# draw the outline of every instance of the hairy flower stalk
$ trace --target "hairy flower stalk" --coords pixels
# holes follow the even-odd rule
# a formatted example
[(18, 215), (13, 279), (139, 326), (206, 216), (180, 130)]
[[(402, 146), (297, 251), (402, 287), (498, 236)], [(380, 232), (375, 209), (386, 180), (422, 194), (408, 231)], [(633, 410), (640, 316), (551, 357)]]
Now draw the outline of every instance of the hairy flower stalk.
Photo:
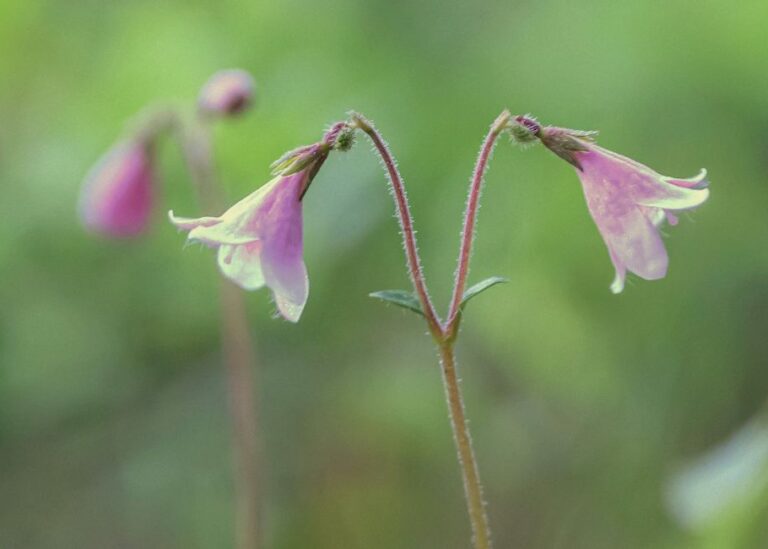
[[(491, 549), (491, 533), (488, 518), (484, 507), (483, 492), (465, 413), (455, 361), (454, 345), (459, 319), (458, 312), (461, 300), (456, 304), (456, 310), (446, 323), (440, 319), (430, 299), (419, 256), (417, 243), (404, 184), (392, 155), (381, 136), (369, 121), (358, 114), (353, 114), (351, 125), (367, 134), (384, 164), (393, 191), (410, 277), (431, 333), (439, 352), (442, 376), (453, 434), (463, 478), (466, 502), (473, 534), (474, 549)], [(483, 176), (493, 145), (509, 115), (505, 111), (494, 124), (481, 152), (480, 160), (474, 176), (468, 206), (469, 215), (465, 219), (460, 256), (460, 267), (457, 273), (456, 284), (466, 284), (472, 237)], [(463, 289), (454, 288), (454, 295), (463, 293)]]
[(407, 262), (409, 274), (416, 293), (420, 301), (431, 332), (434, 338), (440, 339), (442, 335), (442, 324), (429, 295), (419, 255), (413, 223), (404, 183), (400, 175), (393, 157), (384, 141), (369, 121), (358, 114), (354, 114), (351, 125), (365, 132), (373, 143), (383, 162), (390, 180), (396, 205)]
[(508, 110), (504, 110), (493, 123), (483, 143), (472, 177), (464, 217), (460, 248), (453, 291), (447, 323), (452, 329), (451, 333), (455, 335), (460, 323), (459, 310), (466, 286), (471, 256), (471, 251), (475, 234), (475, 228), (484, 178), (488, 163), (499, 136), (506, 128), (511, 115)]

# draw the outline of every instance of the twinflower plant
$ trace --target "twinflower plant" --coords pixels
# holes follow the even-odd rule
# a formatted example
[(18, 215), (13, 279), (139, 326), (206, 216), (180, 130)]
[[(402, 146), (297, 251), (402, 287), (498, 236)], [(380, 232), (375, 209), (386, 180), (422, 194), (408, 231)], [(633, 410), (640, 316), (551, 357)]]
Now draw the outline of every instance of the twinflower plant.
[(247, 72), (235, 70), (218, 72), (202, 89), (192, 121), (172, 109), (155, 110), (129, 135), (120, 141), (88, 175), (79, 206), (85, 226), (110, 236), (134, 236), (149, 227), (157, 182), (154, 155), (157, 141), (166, 133), (178, 138), (205, 212), (198, 217), (180, 217), (169, 211), (169, 219), (177, 229), (188, 232), (187, 239), (214, 248), (219, 269), (225, 280), (222, 287), (222, 333), (227, 351), (237, 475), (238, 548), (253, 549), (260, 546), (257, 483), (256, 421), (253, 413), (250, 344), (239, 287), (248, 291), (268, 287), (281, 317), (294, 323), (299, 321), (309, 298), (309, 279), (303, 256), (303, 198), (331, 153), (350, 149), (358, 132), (366, 135), (384, 166), (394, 200), (412, 290), (378, 290), (370, 295), (422, 315), (438, 352), (444, 391), (461, 472), (474, 549), (490, 549), (492, 538), (479, 470), (466, 415), (455, 352), (466, 305), (476, 295), (506, 280), (498, 275), (469, 285), (471, 259), (484, 180), (493, 151), (501, 135), (508, 135), (514, 144), (541, 144), (573, 167), (580, 179), (589, 211), (607, 247), (616, 274), (610, 289), (617, 294), (624, 289), (627, 272), (653, 281), (667, 275), (669, 259), (659, 230), (663, 223), (677, 225), (679, 213), (700, 207), (709, 197), (705, 170), (689, 180), (667, 177), (638, 162), (596, 145), (596, 133), (542, 125), (530, 115), (514, 116), (506, 109), (494, 120), (485, 136), (470, 180), (451, 295), (443, 315), (435, 306), (423, 271), (413, 218), (404, 182), (390, 148), (374, 125), (361, 114), (351, 113), (348, 119), (331, 125), (318, 142), (289, 151), (272, 165), (272, 179), (226, 209), (218, 197), (209, 126), (219, 119), (240, 115), (252, 103), (254, 84)]
[(218, 248), (218, 263), (222, 273), (245, 289), (271, 288), (280, 315), (289, 321), (298, 321), (308, 296), (308, 279), (302, 257), (301, 199), (331, 150), (346, 150), (352, 145), (355, 132), (363, 132), (370, 140), (385, 169), (395, 203), (412, 290), (388, 290), (373, 292), (371, 296), (422, 315), (438, 351), (446, 400), (464, 486), (474, 549), (490, 549), (492, 538), (478, 466), (466, 417), (454, 350), (468, 300), (506, 279), (494, 276), (468, 287), (470, 266), (483, 184), (491, 156), (500, 136), (508, 133), (513, 143), (526, 144), (540, 143), (574, 167), (581, 181), (589, 210), (606, 244), (617, 274), (611, 288), (615, 294), (623, 290), (627, 271), (649, 280), (661, 278), (667, 273), (668, 257), (658, 229), (663, 222), (677, 224), (677, 213), (698, 207), (709, 197), (705, 170), (691, 180), (666, 177), (643, 165), (596, 145), (595, 133), (541, 125), (531, 116), (513, 116), (506, 109), (494, 120), (482, 144), (469, 186), (451, 297), (444, 318), (438, 312), (431, 297), (423, 271), (414, 224), (404, 182), (392, 152), (375, 126), (361, 114), (352, 113), (348, 120), (334, 124), (319, 143), (293, 150), (275, 163), (275, 178), (218, 216), (188, 219), (169, 214), (174, 226), (189, 231), (188, 238)]

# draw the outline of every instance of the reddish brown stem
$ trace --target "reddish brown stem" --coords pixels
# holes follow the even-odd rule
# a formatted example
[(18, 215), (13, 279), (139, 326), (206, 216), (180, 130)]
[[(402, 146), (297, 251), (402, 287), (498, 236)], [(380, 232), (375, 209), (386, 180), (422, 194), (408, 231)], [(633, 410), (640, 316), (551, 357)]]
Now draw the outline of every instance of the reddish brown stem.
[(386, 144), (370, 122), (356, 113), (353, 118), (353, 124), (367, 134), (372, 141), (384, 164), (387, 171), (394, 196), (407, 260), (408, 270), (416, 293), (420, 301), (432, 335), (436, 338), (442, 338), (443, 333), (441, 320), (437, 314), (429, 296), (418, 251), (417, 243), (405, 188), (402, 178), (397, 170), (396, 163)]
[(471, 257), (472, 246), (474, 241), (475, 229), (480, 200), (486, 169), (498, 137), (503, 130), (511, 114), (505, 109), (493, 123), (483, 143), (473, 174), (469, 189), (467, 203), (465, 211), (460, 247), (451, 302), (446, 324), (449, 333), (454, 334), (458, 327), (459, 317), (459, 311), (466, 286)]

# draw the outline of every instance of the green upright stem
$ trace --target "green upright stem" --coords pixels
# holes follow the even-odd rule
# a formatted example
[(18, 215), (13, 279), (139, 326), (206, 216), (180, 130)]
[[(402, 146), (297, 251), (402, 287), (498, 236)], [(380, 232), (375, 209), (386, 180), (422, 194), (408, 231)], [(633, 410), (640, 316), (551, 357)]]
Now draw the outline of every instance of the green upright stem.
[(485, 509), (483, 497), (483, 492), (466, 417), (456, 368), (455, 355), (452, 342), (446, 341), (439, 343), (442, 377), (449, 410), (450, 419), (463, 477), (465, 496), (473, 532), (473, 541), (475, 549), (488, 549), (492, 548), (490, 525)]

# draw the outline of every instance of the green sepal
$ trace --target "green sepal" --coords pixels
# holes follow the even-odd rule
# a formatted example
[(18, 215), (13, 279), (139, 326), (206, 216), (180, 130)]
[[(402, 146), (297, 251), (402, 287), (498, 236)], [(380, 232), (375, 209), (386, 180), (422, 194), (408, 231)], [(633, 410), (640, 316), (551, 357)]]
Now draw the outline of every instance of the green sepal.
[(588, 151), (589, 147), (584, 143), (590, 143), (594, 141), (598, 132), (590, 131), (584, 131), (561, 128), (546, 127), (539, 133), (539, 138), (543, 144), (559, 157), (565, 160), (581, 172), (582, 167), (575, 153)]
[(416, 313), (425, 316), (418, 298), (413, 293), (403, 290), (383, 290), (370, 293), (369, 296), (383, 301), (388, 302)]
[(493, 276), (476, 283), (465, 291), (460, 304), (460, 310), (463, 310), (469, 300), (497, 284), (509, 282), (510, 281), (506, 278), (498, 276)]
[(330, 148), (329, 144), (320, 143), (315, 145), (303, 146), (287, 152), (271, 164), (271, 171), (272, 175), (287, 176), (294, 174), (306, 168), (320, 157), (327, 154)]

